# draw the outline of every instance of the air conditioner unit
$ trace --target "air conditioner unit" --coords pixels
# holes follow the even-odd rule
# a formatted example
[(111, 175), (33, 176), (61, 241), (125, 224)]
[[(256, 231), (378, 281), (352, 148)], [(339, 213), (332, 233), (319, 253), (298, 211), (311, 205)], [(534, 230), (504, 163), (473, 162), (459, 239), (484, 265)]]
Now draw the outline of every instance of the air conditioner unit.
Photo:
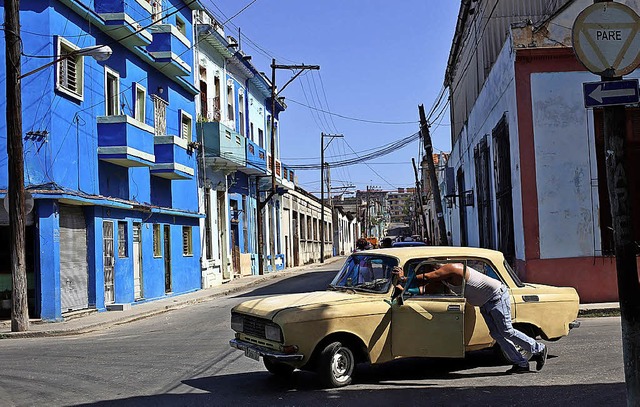
[(228, 46), (229, 47), (238, 47), (238, 42), (235, 38), (231, 36), (227, 36)]

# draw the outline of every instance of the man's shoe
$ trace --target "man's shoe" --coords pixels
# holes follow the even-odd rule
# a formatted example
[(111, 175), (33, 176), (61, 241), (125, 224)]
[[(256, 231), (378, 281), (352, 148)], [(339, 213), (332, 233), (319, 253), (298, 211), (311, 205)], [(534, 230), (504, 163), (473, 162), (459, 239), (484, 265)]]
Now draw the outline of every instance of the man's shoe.
[(530, 371), (529, 365), (525, 366), (513, 365), (510, 369), (506, 371), (506, 373), (511, 374), (516, 374), (529, 373)]
[(548, 348), (546, 345), (543, 350), (538, 354), (534, 355), (534, 358), (533, 358), (536, 362), (536, 370), (539, 371), (542, 369), (546, 362), (547, 357), (548, 353)]

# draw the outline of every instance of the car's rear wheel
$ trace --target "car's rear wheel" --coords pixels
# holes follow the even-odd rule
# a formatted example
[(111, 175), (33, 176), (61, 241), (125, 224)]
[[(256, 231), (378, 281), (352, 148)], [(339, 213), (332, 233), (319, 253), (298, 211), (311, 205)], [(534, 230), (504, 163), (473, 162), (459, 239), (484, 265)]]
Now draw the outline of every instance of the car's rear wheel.
[(353, 352), (347, 347), (340, 342), (333, 342), (326, 346), (320, 354), (318, 363), (317, 372), (324, 384), (329, 387), (341, 387), (350, 384), (352, 380), (352, 375), (356, 364)]
[(273, 360), (271, 358), (265, 357), (263, 360), (266, 369), (272, 374), (279, 377), (287, 377), (291, 375), (294, 370), (294, 367), (284, 363)]

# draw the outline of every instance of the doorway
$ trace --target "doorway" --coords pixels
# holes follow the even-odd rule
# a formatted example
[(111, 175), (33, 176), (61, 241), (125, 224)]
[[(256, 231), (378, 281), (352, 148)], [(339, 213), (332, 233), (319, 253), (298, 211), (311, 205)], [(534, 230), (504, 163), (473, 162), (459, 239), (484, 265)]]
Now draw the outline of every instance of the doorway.
[(165, 282), (165, 293), (169, 293), (172, 292), (172, 287), (171, 264), (171, 241), (170, 235), (171, 229), (170, 225), (164, 225), (164, 260)]
[(143, 298), (143, 281), (142, 258), (141, 229), (141, 223), (133, 223), (133, 267), (134, 289), (134, 300), (139, 300)]
[(105, 304), (111, 304), (115, 301), (114, 280), (114, 224), (110, 221), (103, 221), (103, 262), (104, 284), (104, 300)]

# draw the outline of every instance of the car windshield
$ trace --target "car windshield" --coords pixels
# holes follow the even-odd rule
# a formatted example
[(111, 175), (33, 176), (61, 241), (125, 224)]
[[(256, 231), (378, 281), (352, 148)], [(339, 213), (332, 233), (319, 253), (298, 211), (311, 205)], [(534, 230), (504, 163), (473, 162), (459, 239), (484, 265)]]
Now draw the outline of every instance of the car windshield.
[(376, 255), (358, 254), (354, 254), (348, 258), (343, 267), (330, 284), (330, 288), (337, 289), (350, 289), (358, 291), (362, 291), (380, 293), (384, 293), (388, 292), (391, 282), (392, 275), (391, 272), (393, 268), (398, 265), (398, 260), (392, 257)]

